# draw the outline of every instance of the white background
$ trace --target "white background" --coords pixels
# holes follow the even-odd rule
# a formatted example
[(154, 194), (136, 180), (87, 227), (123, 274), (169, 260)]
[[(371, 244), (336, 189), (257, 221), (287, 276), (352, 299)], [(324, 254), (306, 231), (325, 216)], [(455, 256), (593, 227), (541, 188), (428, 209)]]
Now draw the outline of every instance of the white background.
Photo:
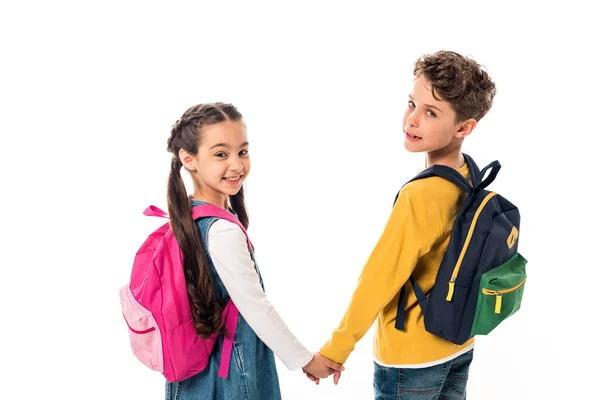
[[(269, 297), (299, 338), (316, 352), (341, 319), (359, 274), (388, 217), (396, 190), (424, 165), (423, 156), (405, 152), (400, 126), (415, 59), (444, 48), (470, 55), (485, 66), (499, 88), (494, 106), (463, 147), (482, 166), (498, 158), (504, 166), (492, 187), (520, 207), (522, 217), (520, 251), (529, 260), (527, 289), (521, 310), (489, 336), (478, 338), (468, 386), (470, 399), (588, 399), (597, 389), (598, 344), (590, 327), (598, 313), (598, 236), (596, 153), (598, 130), (598, 105), (597, 22), (589, 8), (580, 2), (411, 2), (245, 2), (20, 2), (0, 5), (0, 88), (2, 249), (0, 265), (1, 398), (38, 399), (163, 399), (163, 381), (160, 374), (147, 369), (131, 354), (117, 290), (128, 281), (134, 253), (145, 238), (161, 221), (141, 215), (148, 204), (166, 208), (165, 187), (170, 163), (165, 143), (172, 125), (188, 106), (201, 102), (232, 101), (244, 115), (250, 138), (253, 169), (246, 186), (252, 236)], [(290, 372), (278, 361), (283, 399), (372, 399), (372, 330), (358, 344), (337, 387), (328, 379), (316, 387), (298, 371)]]

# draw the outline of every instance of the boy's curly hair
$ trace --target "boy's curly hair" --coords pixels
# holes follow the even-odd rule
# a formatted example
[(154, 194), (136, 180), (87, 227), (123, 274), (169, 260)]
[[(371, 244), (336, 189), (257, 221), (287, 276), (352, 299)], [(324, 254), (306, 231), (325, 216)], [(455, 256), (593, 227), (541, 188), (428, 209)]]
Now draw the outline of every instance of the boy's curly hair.
[(444, 100), (449, 102), (456, 114), (456, 121), (460, 122), (472, 118), (479, 121), (491, 108), (496, 91), (495, 85), (487, 73), (476, 61), (451, 51), (439, 51), (431, 55), (424, 55), (415, 62), (414, 71), (415, 77), (423, 76), (432, 86), (432, 95), (439, 100), (438, 95)]

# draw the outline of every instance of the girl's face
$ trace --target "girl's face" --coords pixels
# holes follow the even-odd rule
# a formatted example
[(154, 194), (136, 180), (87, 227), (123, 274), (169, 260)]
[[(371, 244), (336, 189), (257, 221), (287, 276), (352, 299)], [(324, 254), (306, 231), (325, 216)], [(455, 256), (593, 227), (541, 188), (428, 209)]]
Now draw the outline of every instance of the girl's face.
[(224, 208), (228, 208), (228, 197), (237, 194), (250, 171), (250, 159), (248, 151), (248, 142), (246, 128), (242, 121), (226, 121), (219, 123), (202, 127), (201, 141), (196, 157), (184, 151), (180, 151), (180, 157), (184, 166), (190, 171), (195, 186), (194, 197), (203, 200), (220, 205)]
[(421, 75), (414, 80), (403, 120), (404, 142), (405, 148), (411, 152), (434, 152), (452, 147), (466, 135), (460, 123), (456, 123), (456, 114), (448, 101), (434, 99), (431, 90), (431, 84)]

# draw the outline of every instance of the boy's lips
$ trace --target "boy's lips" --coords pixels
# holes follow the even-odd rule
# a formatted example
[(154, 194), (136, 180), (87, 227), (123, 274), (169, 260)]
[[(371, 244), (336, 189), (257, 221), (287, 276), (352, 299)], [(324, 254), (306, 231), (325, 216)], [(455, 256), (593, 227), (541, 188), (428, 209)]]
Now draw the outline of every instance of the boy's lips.
[(422, 139), (422, 138), (412, 134), (406, 131), (405, 130), (405, 135), (408, 140), (413, 141), (417, 141)]

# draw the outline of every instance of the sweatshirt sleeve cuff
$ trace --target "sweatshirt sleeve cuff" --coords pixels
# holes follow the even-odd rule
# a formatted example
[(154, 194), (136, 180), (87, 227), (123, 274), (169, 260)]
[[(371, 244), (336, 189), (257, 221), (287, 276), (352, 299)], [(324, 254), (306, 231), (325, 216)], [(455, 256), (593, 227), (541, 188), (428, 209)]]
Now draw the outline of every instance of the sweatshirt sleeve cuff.
[(325, 357), (335, 362), (340, 364), (344, 364), (349, 356), (349, 353), (345, 355), (343, 351), (338, 351), (332, 346), (331, 341), (326, 344), (320, 349), (320, 354)]

